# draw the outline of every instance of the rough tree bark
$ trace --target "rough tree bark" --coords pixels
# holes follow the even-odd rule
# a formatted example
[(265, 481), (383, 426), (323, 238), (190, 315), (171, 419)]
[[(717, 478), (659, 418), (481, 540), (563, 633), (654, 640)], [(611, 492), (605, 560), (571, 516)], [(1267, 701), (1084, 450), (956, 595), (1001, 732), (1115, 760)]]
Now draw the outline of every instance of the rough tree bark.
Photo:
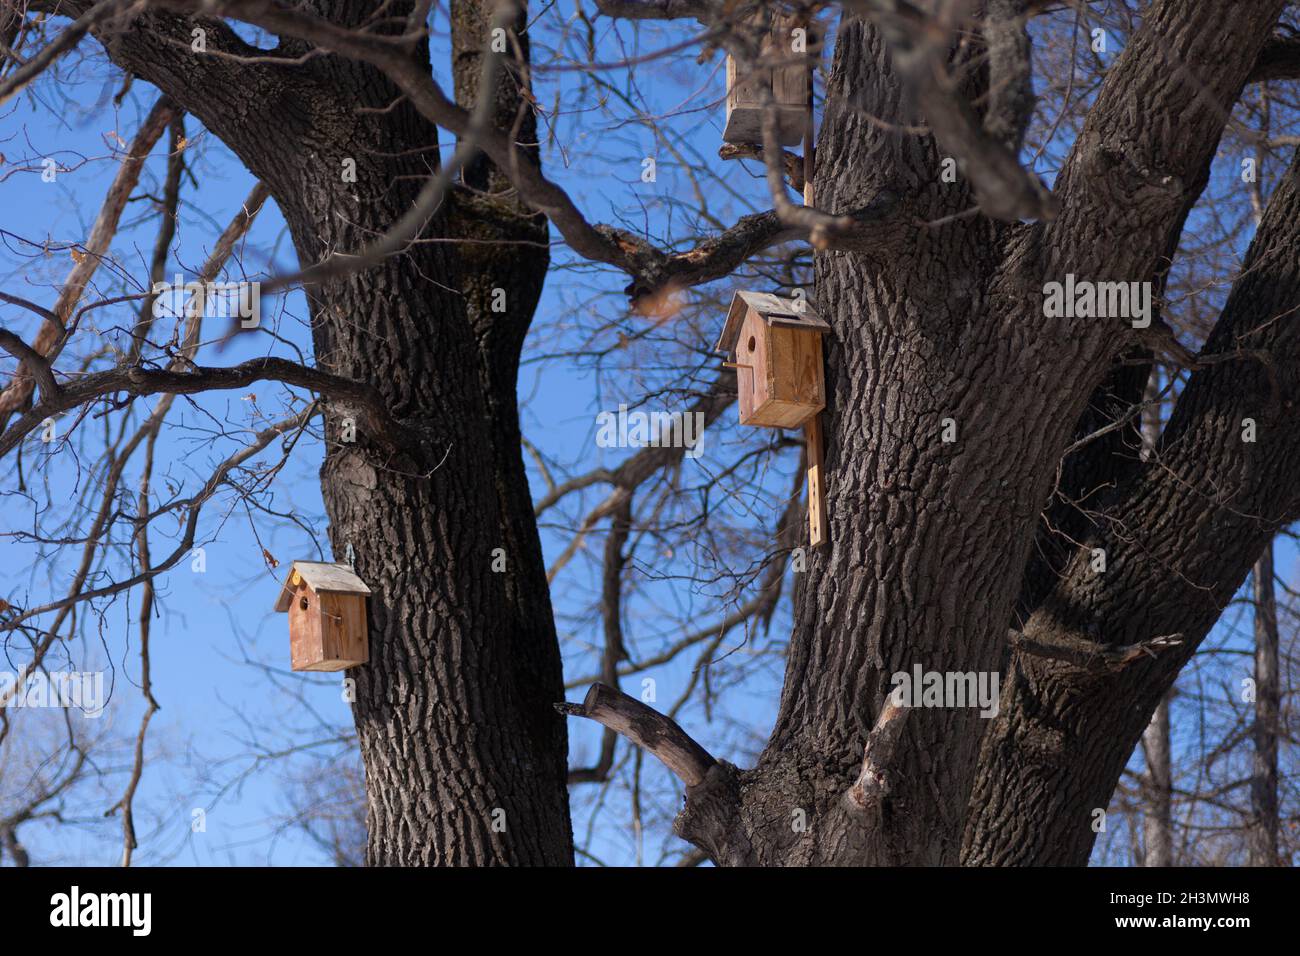
[[(1272, 199), (1220, 321), (1203, 349), (1205, 355), (1243, 354), (1202, 368), (1194, 374), (1162, 437), (1157, 459), (1115, 487), (1098, 506), (1103, 518), (1061, 580), (1025, 625), (1025, 632), (1055, 638), (1092, 636), (1123, 645), (1159, 634), (1182, 634), (1182, 644), (1155, 659), (1141, 660), (1119, 674), (1083, 675), (1059, 662), (1014, 654), (1001, 713), (986, 738), (965, 858), (980, 863), (1083, 863), (1094, 840), (1088, 814), (1105, 806), (1122, 766), (1156, 705), (1277, 529), (1296, 516), (1297, 488), (1286, 475), (1295, 468), (1294, 399), (1300, 343), (1293, 323), (1276, 321), (1300, 302), (1300, 286), (1293, 254), (1300, 174), (1294, 161)], [(1105, 547), (1111, 557), (1105, 576), (1090, 574), (1085, 557), (1091, 547)], [(1266, 435), (1255, 444), (1242, 441), (1243, 420), (1256, 420)], [(1035, 806), (1039, 825), (1027, 824), (1025, 806)]]

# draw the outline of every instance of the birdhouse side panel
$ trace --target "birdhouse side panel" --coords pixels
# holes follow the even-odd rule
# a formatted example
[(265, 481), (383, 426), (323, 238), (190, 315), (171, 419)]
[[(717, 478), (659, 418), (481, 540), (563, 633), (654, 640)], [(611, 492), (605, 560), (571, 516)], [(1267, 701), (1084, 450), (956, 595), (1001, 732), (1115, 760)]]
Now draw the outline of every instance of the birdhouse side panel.
[(770, 331), (772, 378), (772, 397), (778, 400), (807, 406), (812, 410), (820, 410), (825, 404), (821, 334), (787, 327), (772, 327)]
[(368, 661), (368, 639), (364, 597), (359, 595), (332, 593), (320, 594), (320, 612), (323, 658), (316, 670), (342, 670)]
[(310, 670), (323, 659), (322, 632), (315, 593), (303, 582), (295, 590), (288, 611), (290, 636), (291, 666), (294, 671)]
[(762, 89), (770, 83), (771, 71), (760, 68), (742, 73), (734, 58), (728, 56), (726, 66), (727, 95), (726, 100), (726, 122), (723, 134), (723, 141), (731, 143), (762, 143), (762, 113), (760, 108)]
[[(798, 84), (798, 80), (784, 79), (776, 82), (773, 75), (788, 73), (789, 69), (777, 69), (759, 67), (742, 72), (732, 57), (727, 58), (727, 74), (726, 124), (723, 133), (723, 140), (728, 143), (762, 145), (764, 114), (762, 95), (764, 89), (773, 90), (771, 100), (777, 124), (777, 141), (784, 146), (795, 145), (802, 141), (806, 124), (806, 87), (801, 99), (796, 102), (789, 102), (789, 97), (801, 95), (789, 91)], [(803, 67), (794, 67), (797, 72), (803, 73)]]
[(773, 100), (788, 112), (796, 113), (801, 120), (805, 117), (808, 100), (808, 90), (809, 74), (807, 68), (801, 64), (777, 68), (773, 70)]
[(734, 109), (757, 108), (761, 105), (763, 88), (772, 82), (772, 70), (760, 66), (743, 72), (734, 58), (728, 56), (726, 66), (727, 98), (728, 116)]

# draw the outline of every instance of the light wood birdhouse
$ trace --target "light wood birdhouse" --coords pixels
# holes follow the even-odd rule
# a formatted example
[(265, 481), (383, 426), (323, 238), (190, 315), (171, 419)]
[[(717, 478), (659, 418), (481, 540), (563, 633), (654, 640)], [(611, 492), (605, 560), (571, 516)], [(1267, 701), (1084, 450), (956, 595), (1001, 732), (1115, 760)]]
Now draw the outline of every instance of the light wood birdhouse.
[(294, 561), (275, 606), (276, 612), (288, 612), (292, 669), (296, 671), (336, 671), (366, 663), (368, 659), (368, 635), (365, 600), (370, 590), (347, 564)]
[[(723, 141), (734, 144), (763, 145), (764, 90), (771, 93), (771, 107), (775, 113), (778, 141), (783, 147), (799, 143), (804, 137), (810, 110), (810, 64), (805, 58), (813, 51), (808, 48), (810, 31), (806, 23), (792, 17), (778, 16), (773, 19), (771, 30), (761, 44), (759, 62), (750, 69), (744, 68), (729, 54), (726, 64), (727, 100)], [(802, 44), (793, 43), (795, 29), (801, 29), (805, 38)], [(814, 35), (810, 41), (815, 44), (818, 40)]]
[(831, 327), (818, 317), (806, 301), (786, 299), (771, 294), (741, 291), (734, 295), (723, 330), (716, 347), (717, 351), (732, 353), (737, 374), (740, 423), (748, 425), (787, 428), (800, 427), (825, 407), (825, 389), (821, 338)]
[(825, 524), (825, 510), (822, 482), (822, 438), (819, 414), (826, 404), (822, 336), (832, 330), (805, 300), (786, 299), (771, 294), (742, 291), (735, 292), (716, 351), (730, 353), (733, 360), (727, 364), (736, 369), (740, 424), (784, 428), (804, 427), (807, 446), (810, 539), (813, 545), (821, 543)]

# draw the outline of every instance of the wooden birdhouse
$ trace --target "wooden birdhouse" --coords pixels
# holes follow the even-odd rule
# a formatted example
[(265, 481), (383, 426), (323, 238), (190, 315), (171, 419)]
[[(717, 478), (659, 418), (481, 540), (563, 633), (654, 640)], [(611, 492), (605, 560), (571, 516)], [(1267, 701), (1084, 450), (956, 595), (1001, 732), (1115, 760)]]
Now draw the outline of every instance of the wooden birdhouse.
[(730, 353), (734, 359), (727, 364), (736, 369), (740, 424), (784, 428), (804, 427), (807, 449), (810, 542), (815, 546), (822, 541), (825, 524), (820, 413), (825, 406), (825, 381), (821, 336), (832, 331), (805, 300), (792, 300), (765, 293), (736, 291), (715, 351)]
[(741, 291), (735, 292), (716, 351), (732, 353), (737, 373), (740, 422), (747, 425), (790, 428), (801, 426), (825, 407), (825, 389), (821, 338), (831, 327), (818, 317), (806, 301), (785, 299), (771, 294)]
[[(763, 91), (769, 90), (777, 124), (777, 138), (782, 147), (797, 144), (804, 138), (810, 112), (810, 62), (805, 58), (815, 51), (809, 46), (818, 42), (816, 33), (803, 22), (791, 17), (780, 16), (773, 18), (771, 31), (761, 44), (759, 62), (746, 71), (729, 54), (726, 64), (726, 123), (722, 137), (726, 143), (763, 145)], [(802, 29), (804, 40), (800, 43), (794, 43), (795, 29)]]
[(296, 671), (336, 671), (366, 663), (368, 659), (368, 635), (365, 600), (370, 590), (347, 564), (295, 561), (275, 605), (276, 612), (289, 612), (289, 621), (292, 669)]

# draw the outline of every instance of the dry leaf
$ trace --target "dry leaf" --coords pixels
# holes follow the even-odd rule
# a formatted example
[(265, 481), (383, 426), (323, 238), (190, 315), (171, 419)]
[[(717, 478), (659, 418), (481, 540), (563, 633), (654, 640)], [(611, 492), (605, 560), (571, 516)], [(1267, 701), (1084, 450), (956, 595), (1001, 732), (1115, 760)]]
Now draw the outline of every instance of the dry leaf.
[(279, 563), (268, 550), (264, 548), (262, 554), (265, 561), (272, 570), (278, 567)]

